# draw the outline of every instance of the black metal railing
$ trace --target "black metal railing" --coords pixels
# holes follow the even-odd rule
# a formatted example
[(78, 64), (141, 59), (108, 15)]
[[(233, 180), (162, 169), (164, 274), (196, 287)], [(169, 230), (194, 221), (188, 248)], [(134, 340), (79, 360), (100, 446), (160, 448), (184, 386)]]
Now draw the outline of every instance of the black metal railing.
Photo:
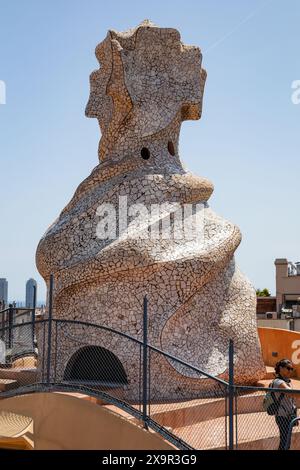
[[(144, 341), (137, 339), (108, 327), (81, 321), (56, 319), (52, 318), (51, 339), (52, 348), (48, 348), (49, 334), (49, 319), (37, 321), (35, 325), (37, 346), (33, 348), (32, 335), (33, 321), (6, 327), (0, 330), (2, 338), (12, 337), (13, 343), (8, 351), (11, 368), (0, 367), (0, 378), (15, 378), (17, 382), (12, 389), (5, 390), (0, 393), (1, 398), (32, 392), (56, 391), (79, 392), (99, 398), (105, 406), (112, 406), (123, 410), (133, 419), (158, 432), (180, 449), (246, 449), (259, 448), (264, 440), (264, 449), (277, 448), (279, 432), (274, 417), (266, 414), (261, 407), (266, 390), (264, 387), (236, 386), (233, 381), (234, 375), (231, 371), (229, 382), (216, 378), (179, 358), (148, 344)], [(184, 392), (187, 385), (187, 378), (192, 376), (195, 384), (207, 379), (208, 386), (199, 394), (191, 393), (191, 398), (173, 399), (169, 393), (170, 384), (169, 371), (170, 363), (175, 370), (182, 372), (178, 387)], [(161, 376), (165, 377), (165, 388), (156, 389), (156, 385)], [(231, 342), (230, 349), (230, 367), (233, 372), (233, 346)], [(293, 428), (293, 437), (297, 437), (297, 442), (292, 445), (299, 449), (297, 429)], [(130, 366), (126, 362), (127, 358), (134, 358)], [(24, 367), (20, 366), (21, 358), (24, 362)], [(282, 389), (273, 391), (282, 394)]]
[[(0, 323), (0, 337), (4, 359), (0, 363), (0, 379), (13, 379), (8, 387), (0, 392), (0, 398), (28, 393), (49, 391), (80, 392), (99, 399), (102, 405), (121, 409), (128, 414), (128, 418), (156, 431), (179, 449), (276, 449), (279, 445), (279, 433), (282, 437), (280, 445), (300, 449), (300, 434), (295, 426), (290, 428), (291, 420), (287, 423), (287, 431), (282, 432), (274, 416), (269, 416), (263, 409), (263, 399), (267, 390), (263, 387), (245, 386), (236, 385), (234, 381), (234, 346), (232, 340), (228, 340), (228, 381), (222, 380), (149, 343), (147, 298), (145, 296), (141, 315), (143, 333), (140, 339), (106, 326), (77, 320), (54, 318), (52, 314), (52, 300), (49, 304), (48, 318), (36, 320), (35, 309), (14, 313), (5, 311), (5, 322)], [(300, 391), (273, 389), (274, 393), (295, 394), (300, 397)], [(50, 285), (53, 290), (53, 277)], [(292, 438), (289, 442), (289, 432)]]

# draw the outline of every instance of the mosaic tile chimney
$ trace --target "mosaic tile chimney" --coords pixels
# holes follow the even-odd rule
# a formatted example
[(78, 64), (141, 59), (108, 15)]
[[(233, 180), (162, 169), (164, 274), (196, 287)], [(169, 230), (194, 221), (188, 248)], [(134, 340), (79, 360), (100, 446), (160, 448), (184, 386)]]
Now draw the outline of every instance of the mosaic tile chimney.
[[(184, 169), (180, 160), (178, 142), (182, 121), (200, 119), (206, 74), (202, 66), (202, 55), (198, 47), (184, 45), (177, 30), (170, 28), (161, 28), (146, 20), (137, 27), (126, 32), (109, 31), (105, 39), (95, 49), (101, 67), (92, 73), (90, 79), (90, 95), (85, 115), (98, 119), (102, 136), (99, 145), (99, 164), (79, 186), (71, 200), (40, 241), (36, 257), (38, 269), (48, 285), (51, 272), (55, 280), (53, 303), (55, 318), (85, 321), (106, 326), (142, 339), (143, 299), (147, 294), (149, 305), (149, 343), (217, 377), (228, 378), (228, 347), (230, 338), (235, 342), (235, 381), (241, 383), (253, 383), (262, 378), (265, 372), (257, 331), (255, 290), (235, 264), (234, 254), (242, 239), (238, 227), (215, 214), (209, 206), (208, 201), (213, 191), (213, 185), (209, 180), (192, 174)], [(72, 333), (65, 330), (64, 359), (57, 365), (57, 375), (63, 377), (68, 363), (80, 348), (88, 345), (104, 347), (118, 358), (124, 369), (127, 379), (126, 393), (133, 399), (137, 396), (138, 351), (107, 333), (82, 328)], [(152, 393), (159, 398), (190, 398), (199, 396), (212, 385), (211, 381), (177, 365), (173, 361), (157, 356), (152, 367)], [(184, 236), (186, 226), (193, 227), (192, 236)]]

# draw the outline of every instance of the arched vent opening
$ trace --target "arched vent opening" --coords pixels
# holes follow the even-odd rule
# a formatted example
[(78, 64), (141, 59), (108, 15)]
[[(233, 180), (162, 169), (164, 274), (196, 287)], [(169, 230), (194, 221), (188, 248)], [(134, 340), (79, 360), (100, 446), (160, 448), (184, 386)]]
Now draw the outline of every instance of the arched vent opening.
[(169, 141), (168, 144), (168, 151), (170, 155), (175, 156), (175, 149), (174, 145), (172, 141)]
[(64, 374), (64, 380), (66, 381), (90, 383), (91, 382), (95, 382), (107, 385), (123, 385), (128, 383), (126, 373), (122, 364), (115, 354), (105, 348), (97, 346), (85, 346), (77, 351), (70, 359), (66, 367)]
[(150, 152), (148, 148), (144, 147), (143, 147), (141, 151), (141, 156), (144, 160), (148, 160), (150, 157)]

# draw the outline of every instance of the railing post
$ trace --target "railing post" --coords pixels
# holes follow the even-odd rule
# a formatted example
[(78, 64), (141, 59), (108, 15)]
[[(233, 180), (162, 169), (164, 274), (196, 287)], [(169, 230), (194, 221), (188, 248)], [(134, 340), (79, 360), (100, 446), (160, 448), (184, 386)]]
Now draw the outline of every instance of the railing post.
[(5, 337), (5, 329), (4, 331), (5, 325), (5, 311), (1, 312), (1, 331), (2, 329), (1, 336), (2, 341)]
[(300, 417), (295, 417), (290, 423), (287, 436), (284, 450), (290, 450), (291, 441), (293, 428), (296, 423), (300, 421)]
[(4, 331), (5, 325), (6, 315), (5, 308), (1, 313), (2, 331), (2, 339), (5, 338), (5, 329)]
[(50, 275), (49, 297), (48, 319), (48, 345), (47, 353), (48, 351), (47, 358), (47, 384), (51, 383), (50, 382), (51, 359), (52, 341), (52, 321), (53, 291), (53, 287), (54, 281), (53, 274)]
[(229, 392), (228, 397), (229, 401), (228, 405), (229, 421), (229, 450), (234, 450), (234, 347), (233, 340), (230, 340), (229, 347)]
[(143, 415), (144, 429), (148, 429), (147, 420), (147, 416), (148, 394), (148, 369), (147, 365), (148, 361), (148, 305), (147, 296), (145, 296), (143, 302)]
[(34, 349), (35, 343), (35, 326), (36, 308), (36, 287), (37, 286), (33, 285), (33, 301), (32, 318), (32, 343)]
[(14, 309), (12, 304), (9, 304), (8, 321), (9, 330), (8, 339), (8, 348), (11, 349), (13, 345), (13, 323)]

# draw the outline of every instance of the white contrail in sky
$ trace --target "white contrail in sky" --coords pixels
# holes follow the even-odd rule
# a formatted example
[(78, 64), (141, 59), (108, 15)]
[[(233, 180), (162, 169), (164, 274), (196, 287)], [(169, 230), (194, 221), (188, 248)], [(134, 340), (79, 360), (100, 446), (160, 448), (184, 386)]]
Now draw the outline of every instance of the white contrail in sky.
[(223, 42), (229, 37), (233, 34), (243, 25), (249, 21), (261, 11), (266, 5), (271, 3), (274, 0), (267, 0), (253, 11), (245, 18), (242, 20), (231, 30), (215, 42), (209, 46), (203, 51), (202, 49), (202, 54), (207, 54), (207, 52), (213, 49)]

